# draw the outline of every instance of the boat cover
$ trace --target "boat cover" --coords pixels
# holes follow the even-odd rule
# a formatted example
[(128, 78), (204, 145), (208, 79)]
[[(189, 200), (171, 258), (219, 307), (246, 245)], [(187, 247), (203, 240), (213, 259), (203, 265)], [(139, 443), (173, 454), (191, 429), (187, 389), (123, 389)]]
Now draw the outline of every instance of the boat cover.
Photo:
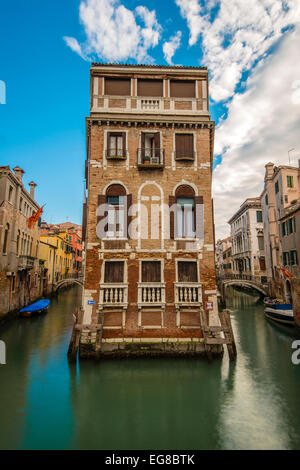
[(20, 313), (29, 312), (35, 312), (44, 309), (48, 307), (50, 303), (50, 300), (48, 299), (42, 299), (20, 310)]

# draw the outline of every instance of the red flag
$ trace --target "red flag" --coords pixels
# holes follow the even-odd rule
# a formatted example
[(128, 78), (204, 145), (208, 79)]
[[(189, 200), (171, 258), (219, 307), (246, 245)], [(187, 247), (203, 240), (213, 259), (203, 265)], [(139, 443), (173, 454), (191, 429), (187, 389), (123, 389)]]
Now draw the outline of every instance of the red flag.
[(29, 229), (33, 228), (36, 222), (38, 221), (41, 216), (42, 215), (44, 206), (42, 206), (39, 210), (30, 217), (29, 216), (27, 223), (28, 221), (28, 227)]
[(293, 278), (293, 274), (291, 273), (287, 270), (281, 267), (281, 269), (283, 273), (285, 276), (291, 278), (289, 279)]

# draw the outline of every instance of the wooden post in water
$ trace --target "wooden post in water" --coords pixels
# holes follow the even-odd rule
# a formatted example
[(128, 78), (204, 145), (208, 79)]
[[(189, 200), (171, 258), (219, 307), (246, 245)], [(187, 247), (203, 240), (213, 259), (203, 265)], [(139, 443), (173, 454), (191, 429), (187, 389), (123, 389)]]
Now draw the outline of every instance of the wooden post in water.
[(228, 351), (230, 360), (231, 361), (235, 360), (237, 355), (237, 351), (232, 328), (229, 310), (222, 310), (224, 311), (219, 312), (219, 316), (221, 324), (222, 329), (224, 333), (225, 338)]
[(69, 362), (76, 362), (77, 356), (80, 340), (81, 331), (81, 327), (83, 319), (83, 311), (82, 309), (78, 309), (75, 315), (75, 319), (73, 327), (72, 334), (67, 354)]

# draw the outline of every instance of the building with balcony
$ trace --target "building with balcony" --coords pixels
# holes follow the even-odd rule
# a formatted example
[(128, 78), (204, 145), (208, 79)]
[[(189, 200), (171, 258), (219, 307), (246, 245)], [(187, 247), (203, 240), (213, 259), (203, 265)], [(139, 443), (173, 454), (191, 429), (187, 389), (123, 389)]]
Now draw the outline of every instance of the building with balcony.
[(272, 295), (285, 301), (289, 302), (291, 298), (291, 290), (290, 281), (286, 279), (281, 269), (283, 267), (289, 270), (297, 277), (299, 277), (298, 271), (299, 265), (299, 232), (297, 224), (298, 218), (298, 205), (300, 197), (300, 160), (299, 167), (282, 165), (277, 167), (273, 163), (269, 162), (265, 167), (264, 189), (261, 195), (261, 203), (263, 215), (265, 242), (265, 253), (267, 276), (272, 278)]
[(90, 114), (86, 121), (87, 145), (86, 176), (87, 199), (84, 205), (83, 224), (83, 239), (85, 243), (85, 280), (83, 300), (83, 321), (80, 343), (80, 356), (142, 354), (171, 354), (176, 353), (201, 354), (204, 350), (200, 311), (209, 302), (211, 309), (207, 316), (211, 325), (217, 321), (217, 301), (215, 275), (213, 215), (211, 189), (214, 136), (214, 124), (211, 120), (208, 108), (208, 73), (205, 67), (190, 67), (100, 64), (94, 63), (90, 69), (91, 89), (91, 103)]
[(0, 173), (0, 316), (6, 316), (8, 312), (21, 308), (42, 295), (45, 290), (44, 268), (39, 262), (39, 238), (40, 230), (38, 222), (29, 230), (27, 220), (40, 208), (35, 199), (35, 189), (37, 185), (33, 182), (29, 183), (30, 191), (26, 190), (23, 183), (24, 170), (16, 166), (12, 171), (9, 166), (0, 166)]
[(260, 198), (249, 198), (241, 205), (239, 209), (228, 222), (231, 228), (232, 246), (232, 273), (243, 278), (257, 277), (259, 282), (266, 283), (266, 273), (264, 249), (264, 237), (263, 222)]

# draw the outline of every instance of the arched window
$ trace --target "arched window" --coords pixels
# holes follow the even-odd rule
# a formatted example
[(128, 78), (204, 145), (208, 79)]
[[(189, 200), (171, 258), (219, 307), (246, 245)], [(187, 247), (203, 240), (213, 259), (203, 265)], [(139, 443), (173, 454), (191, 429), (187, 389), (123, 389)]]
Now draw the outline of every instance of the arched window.
[(132, 198), (131, 195), (127, 195), (124, 187), (119, 184), (112, 184), (107, 189), (105, 195), (99, 195), (98, 200), (98, 206), (100, 206), (98, 219), (98, 223), (106, 217), (106, 225), (103, 227), (104, 231), (103, 235), (99, 232), (100, 238), (106, 237), (107, 238), (127, 238), (127, 230), (129, 223), (128, 209), (131, 205)]
[[(171, 210), (170, 217), (170, 238), (195, 238), (198, 227), (199, 229), (200, 220), (197, 221), (196, 215), (197, 213), (197, 205), (203, 205), (203, 196), (196, 196), (193, 188), (187, 184), (183, 184), (176, 189), (175, 196), (170, 196), (169, 201), (169, 205)], [(199, 234), (197, 235), (199, 238), (200, 230), (198, 230)], [(200, 215), (199, 210), (198, 213)]]
[(9, 231), (10, 227), (9, 224), (6, 224), (5, 231), (4, 231), (3, 248), (3, 254), (7, 254), (9, 242)]
[(182, 238), (191, 238), (195, 236), (195, 193), (192, 187), (187, 185), (183, 185), (178, 187), (175, 194), (177, 206), (177, 237)]

